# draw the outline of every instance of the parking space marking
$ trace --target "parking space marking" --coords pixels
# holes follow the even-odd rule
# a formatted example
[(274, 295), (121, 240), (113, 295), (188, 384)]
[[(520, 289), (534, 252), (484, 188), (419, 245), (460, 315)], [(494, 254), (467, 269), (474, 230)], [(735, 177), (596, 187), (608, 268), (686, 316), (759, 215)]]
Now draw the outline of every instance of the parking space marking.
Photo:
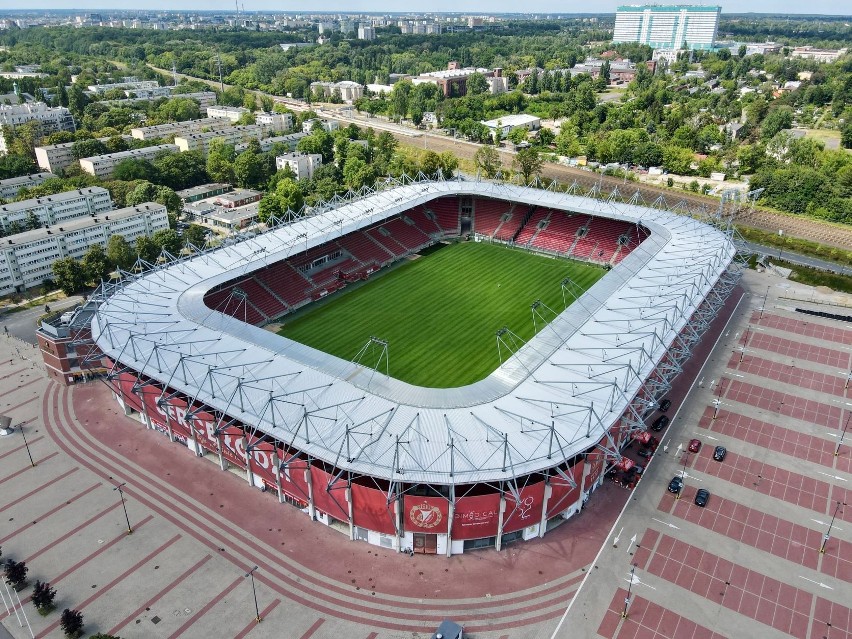
[(792, 418), (834, 429), (839, 429), (841, 425), (842, 408), (813, 400), (736, 380), (731, 380), (724, 393), (725, 399), (738, 402)]
[(789, 383), (801, 388), (843, 397), (845, 396), (846, 373), (841, 376), (834, 374), (826, 374), (798, 366), (792, 367), (779, 362), (764, 359), (750, 353), (740, 361), (740, 354), (733, 354), (727, 365), (729, 370), (737, 370), (766, 379), (778, 382)]
[(847, 330), (842, 328), (811, 321), (789, 318), (773, 314), (765, 313), (760, 318), (759, 313), (754, 313), (750, 323), (785, 332), (792, 333), (826, 341), (836, 344), (852, 344), (852, 330)]
[(621, 615), (623, 611), (627, 590), (619, 588), (616, 592), (597, 631), (599, 635), (608, 639), (631, 639), (639, 637), (643, 639), (726, 639), (723, 635), (717, 633), (642, 597), (635, 595), (631, 595), (627, 619), (622, 620)]

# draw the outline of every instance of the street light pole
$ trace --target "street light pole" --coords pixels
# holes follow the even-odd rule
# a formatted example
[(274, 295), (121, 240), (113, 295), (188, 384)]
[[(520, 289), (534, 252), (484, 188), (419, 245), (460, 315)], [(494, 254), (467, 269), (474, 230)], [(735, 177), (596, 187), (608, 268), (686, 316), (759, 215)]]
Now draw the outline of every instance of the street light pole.
[(258, 624), (262, 621), (259, 610), (253, 574), (258, 568), (256, 564), (251, 570), (244, 575), (244, 578), (250, 578), (251, 582), (254, 600), (256, 615), (255, 619)]
[(843, 506), (847, 505), (847, 504), (838, 500), (836, 503), (836, 507), (831, 520), (827, 531), (823, 537), (822, 543), (819, 552), (824, 555), (827, 542), (830, 538), (830, 534), (837, 514), (842, 504)]
[[(762, 319), (763, 315), (768, 299), (768, 294), (771, 287), (768, 286), (767, 289), (764, 299), (764, 302), (761, 308), (759, 319)], [(779, 260), (780, 258), (780, 253), (779, 255)]]
[(748, 335), (750, 328), (750, 324), (745, 332), (743, 344), (741, 348), (741, 352), (740, 356), (739, 363), (743, 362), (744, 355), (746, 348), (748, 340)]
[(849, 411), (847, 418), (845, 423), (840, 437), (835, 451), (834, 456), (839, 456), (839, 451), (843, 442), (844, 437), (848, 427), (850, 419), (852, 416), (852, 411)]
[(628, 608), (630, 600), (631, 595), (632, 587), (635, 571), (635, 563), (631, 568), (631, 575), (628, 587), (628, 592), (626, 597), (624, 601), (624, 608), (621, 616), (624, 619), (626, 619), (628, 615)]
[(113, 490), (117, 490), (119, 492), (126, 520), (127, 526), (127, 534), (130, 535), (133, 531), (130, 523), (129, 518), (126, 507), (125, 499), (123, 493), (122, 487), (126, 485), (126, 482), (122, 482), (122, 483), (114, 487)]
[(28, 444), (24, 430), (23, 423), (19, 427), (24, 440), (29, 459), (32, 467), (37, 466), (33, 459)]

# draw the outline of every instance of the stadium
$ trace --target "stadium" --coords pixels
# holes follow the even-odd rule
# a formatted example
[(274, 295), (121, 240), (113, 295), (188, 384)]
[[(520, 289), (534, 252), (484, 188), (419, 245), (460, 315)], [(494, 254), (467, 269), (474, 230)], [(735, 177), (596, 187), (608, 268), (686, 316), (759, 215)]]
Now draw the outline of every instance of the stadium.
[(662, 199), (651, 205), (589, 195), (486, 181), (401, 180), (284, 221), (262, 234), (179, 258), (103, 285), (71, 322), (85, 329), (107, 368), (106, 380), (125, 413), (247, 480), (353, 539), (393, 549), (447, 555), (538, 537), (580, 511), (609, 468), (629, 463), (619, 452), (631, 439), (647, 437), (645, 422), (740, 279), (742, 265), (729, 219), (722, 214), (700, 215), (669, 209)]

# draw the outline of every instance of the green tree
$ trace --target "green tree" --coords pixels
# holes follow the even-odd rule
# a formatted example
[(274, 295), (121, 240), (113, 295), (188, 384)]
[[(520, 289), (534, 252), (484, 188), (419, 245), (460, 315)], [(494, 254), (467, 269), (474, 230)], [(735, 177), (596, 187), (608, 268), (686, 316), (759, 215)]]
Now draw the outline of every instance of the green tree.
[(761, 137), (765, 140), (770, 140), (781, 130), (791, 128), (793, 120), (793, 111), (791, 107), (784, 105), (772, 109), (768, 112), (761, 125)]
[(520, 150), (516, 153), (513, 162), (514, 169), (521, 174), (525, 183), (529, 183), (533, 177), (539, 175), (543, 166), (543, 161), (538, 150), (534, 147), (529, 147)]
[(107, 279), (113, 267), (110, 264), (103, 247), (99, 244), (94, 244), (87, 251), (82, 260), (82, 265), (85, 275), (87, 281), (96, 284), (102, 280)]
[(235, 180), (233, 166), (235, 159), (235, 153), (234, 146), (226, 143), (222, 138), (215, 138), (209, 142), (206, 164), (207, 173), (214, 182), (233, 184)]
[(76, 639), (82, 633), (83, 623), (82, 613), (78, 611), (72, 610), (66, 608), (62, 613), (60, 621), (60, 627), (67, 638), (72, 639)]
[(56, 595), (56, 590), (51, 587), (49, 583), (43, 582), (37, 580), (34, 586), (32, 597), (32, 602), (40, 614), (45, 614), (52, 609), (54, 600)]
[(501, 163), (499, 153), (494, 147), (487, 145), (479, 148), (474, 155), (474, 159), (478, 170), (489, 179), (494, 178), (501, 167)]
[(159, 183), (176, 190), (180, 190), (203, 184), (208, 181), (205, 158), (197, 150), (180, 153), (165, 154), (155, 159), (153, 163), (159, 177)]
[(197, 224), (191, 224), (183, 231), (183, 239), (185, 244), (191, 244), (197, 247), (201, 247), (205, 245), (207, 229)]
[(75, 159), (87, 158), (108, 153), (106, 145), (98, 139), (83, 139), (75, 142), (72, 146), (72, 154)]
[(127, 270), (131, 268), (136, 258), (135, 249), (128, 244), (124, 237), (118, 234), (113, 234), (108, 241), (106, 251), (106, 257), (109, 264), (123, 270)]
[(516, 127), (511, 129), (507, 137), (513, 144), (517, 146), (526, 141), (528, 130), (524, 127)]
[(0, 158), (0, 179), (5, 179), (29, 174), (35, 172), (35, 163), (31, 158), (19, 155), (10, 154)]
[(844, 148), (848, 149), (852, 149), (852, 118), (847, 118), (847, 120), (844, 124), (841, 130), (841, 144)]
[(663, 167), (668, 171), (680, 175), (689, 175), (691, 172), (691, 165), (694, 159), (693, 152), (689, 149), (677, 146), (670, 145), (663, 148)]
[(56, 283), (66, 295), (72, 295), (78, 292), (85, 286), (86, 280), (86, 275), (83, 267), (78, 261), (69, 257), (55, 260), (52, 265), (53, 278)]
[(362, 187), (372, 185), (375, 180), (376, 176), (374, 168), (362, 159), (354, 156), (347, 159), (343, 169), (345, 183), (348, 188), (356, 191)]
[(150, 182), (157, 182), (159, 179), (156, 168), (151, 161), (144, 159), (127, 158), (123, 160), (116, 165), (113, 171), (112, 178), (119, 181), (123, 181), (146, 180)]
[(235, 180), (238, 186), (245, 188), (256, 188), (260, 187), (267, 181), (270, 176), (267, 172), (267, 168), (263, 156), (252, 149), (248, 149), (238, 155), (234, 163), (233, 169)]
[(160, 252), (160, 248), (154, 240), (149, 236), (138, 236), (136, 240), (136, 251), (139, 257), (143, 260), (152, 263), (156, 260)]
[(334, 137), (324, 130), (318, 130), (313, 132), (309, 135), (299, 140), (297, 146), (297, 150), (306, 153), (322, 154), (323, 164), (329, 164), (334, 161)]
[(467, 95), (475, 96), (487, 93), (489, 90), (489, 85), (487, 80), (483, 74), (476, 72), (468, 76), (466, 84), (466, 89)]
[(177, 255), (183, 246), (183, 242), (174, 229), (166, 229), (155, 232), (152, 236), (152, 239), (158, 248), (166, 251), (173, 255)]

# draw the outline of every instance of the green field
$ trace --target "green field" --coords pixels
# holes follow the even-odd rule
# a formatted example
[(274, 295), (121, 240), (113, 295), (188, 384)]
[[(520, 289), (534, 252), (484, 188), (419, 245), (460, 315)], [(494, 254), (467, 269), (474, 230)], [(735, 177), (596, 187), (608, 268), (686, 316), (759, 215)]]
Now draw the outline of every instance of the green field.
[[(462, 386), (485, 378), (499, 366), (495, 332), (505, 325), (525, 341), (533, 335), (531, 304), (539, 299), (557, 314), (563, 310), (562, 280), (568, 276), (586, 290), (606, 273), (602, 268), (542, 256), (497, 245), (468, 242), (443, 246), (425, 256), (405, 263), (361, 285), (342, 292), (299, 313), (289, 322), (285, 316), (280, 335), (351, 361), (372, 336), (388, 341), (389, 372), (391, 376), (414, 385), (441, 388)], [(376, 352), (372, 358), (362, 358), (361, 363), (374, 366), (377, 356)], [(541, 313), (548, 321), (550, 313), (543, 309)]]

